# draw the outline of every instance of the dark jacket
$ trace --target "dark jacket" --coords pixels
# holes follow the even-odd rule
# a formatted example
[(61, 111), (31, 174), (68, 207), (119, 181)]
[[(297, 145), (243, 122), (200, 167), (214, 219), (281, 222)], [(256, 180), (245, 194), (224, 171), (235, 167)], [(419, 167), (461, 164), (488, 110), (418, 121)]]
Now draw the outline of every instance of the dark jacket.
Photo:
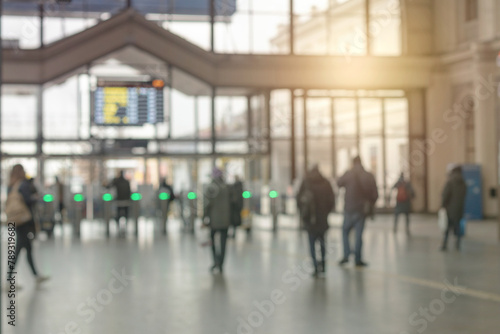
[(345, 187), (344, 212), (349, 213), (364, 213), (365, 202), (369, 202), (373, 206), (378, 198), (378, 192), (374, 175), (364, 170), (361, 164), (356, 164), (353, 168), (348, 171), (339, 179), (337, 183), (339, 187)]
[(220, 178), (212, 181), (207, 188), (204, 195), (204, 217), (208, 217), (210, 221), (210, 227), (213, 229), (226, 229), (230, 226), (231, 206), (230, 187)]
[(324, 233), (329, 228), (328, 223), (328, 215), (335, 207), (335, 196), (331, 185), (329, 181), (321, 175), (319, 171), (316, 169), (308, 173), (305, 179), (302, 183), (297, 194), (297, 200), (299, 200), (307, 188), (312, 192), (314, 200), (315, 215), (315, 223), (313, 224), (309, 221), (304, 221), (305, 228), (310, 232)]
[(169, 203), (176, 199), (172, 186), (166, 183), (167, 182), (164, 182), (160, 183), (158, 191), (159, 193), (164, 192), (168, 193), (170, 197), (169, 196), (168, 203)]
[(458, 224), (463, 217), (464, 213), (467, 188), (464, 178), (462, 176), (461, 172), (454, 171), (450, 175), (446, 183), (442, 193), (442, 206), (446, 209), (449, 221), (453, 224)]
[(230, 189), (231, 201), (231, 224), (235, 226), (240, 226), (242, 223), (241, 216), (241, 212), (243, 208), (243, 199), (242, 195), (243, 191), (243, 184), (241, 181), (237, 181), (231, 185)]
[[(395, 184), (392, 188), (397, 190), (396, 199), (396, 206), (395, 210), (396, 212), (405, 213), (409, 213), (411, 210), (411, 200), (415, 197), (415, 193), (412, 186), (410, 182), (408, 182), (405, 180), (400, 178)], [(406, 193), (407, 197), (405, 201), (398, 200), (399, 194), (401, 190), (399, 189), (404, 186)]]
[(131, 192), (130, 186), (130, 182), (123, 177), (118, 177), (114, 179), (113, 179), (112, 183), (108, 186), (111, 188), (111, 187), (115, 187), (116, 189), (116, 194), (117, 198), (116, 199), (120, 201), (123, 200), (130, 200)]

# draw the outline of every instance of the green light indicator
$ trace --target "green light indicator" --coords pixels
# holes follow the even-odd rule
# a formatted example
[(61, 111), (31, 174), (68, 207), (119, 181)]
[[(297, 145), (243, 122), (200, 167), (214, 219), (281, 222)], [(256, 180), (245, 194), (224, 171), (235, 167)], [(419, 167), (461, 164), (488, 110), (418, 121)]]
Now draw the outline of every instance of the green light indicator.
[(170, 199), (170, 194), (165, 192), (163, 192), (159, 194), (159, 199), (162, 200), (166, 200)]
[(111, 194), (107, 193), (103, 195), (102, 199), (105, 201), (111, 201), (113, 200), (113, 196)]
[(242, 193), (242, 197), (246, 199), (248, 199), (252, 197), (252, 193), (249, 191), (245, 191)]
[(84, 201), (84, 196), (81, 194), (75, 194), (74, 197), (74, 201), (79, 202), (80, 202)]
[(193, 200), (197, 198), (197, 196), (195, 192), (189, 192), (187, 196), (189, 198), (187, 199)]
[(53, 195), (49, 194), (45, 194), (47, 195), (44, 195), (43, 200), (45, 202), (53, 202), (54, 198)]
[(142, 199), (142, 195), (139, 193), (134, 193), (131, 195), (131, 199), (134, 201), (138, 201)]
[(271, 190), (269, 194), (270, 198), (277, 198), (278, 196), (278, 192), (273, 190), (272, 192)]

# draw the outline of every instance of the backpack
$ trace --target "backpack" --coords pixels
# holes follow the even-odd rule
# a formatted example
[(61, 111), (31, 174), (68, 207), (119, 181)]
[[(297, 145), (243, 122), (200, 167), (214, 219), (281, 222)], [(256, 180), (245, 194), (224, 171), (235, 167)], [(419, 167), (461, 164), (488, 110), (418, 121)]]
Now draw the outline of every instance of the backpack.
[(314, 194), (310, 188), (306, 183), (303, 190), (300, 195), (298, 199), (298, 204), (300, 211), (300, 215), (303, 221), (307, 223), (312, 225), (316, 224), (316, 207), (314, 198)]
[(5, 208), (5, 212), (7, 216), (7, 222), (14, 222), (18, 225), (21, 225), (29, 221), (33, 218), (30, 210), (25, 202), (23, 197), (19, 190), (21, 182), (17, 182), (12, 188), (7, 197)]
[(405, 202), (409, 200), (409, 197), (407, 185), (405, 183), (401, 183), (397, 188), (397, 196), (396, 198), (397, 202)]

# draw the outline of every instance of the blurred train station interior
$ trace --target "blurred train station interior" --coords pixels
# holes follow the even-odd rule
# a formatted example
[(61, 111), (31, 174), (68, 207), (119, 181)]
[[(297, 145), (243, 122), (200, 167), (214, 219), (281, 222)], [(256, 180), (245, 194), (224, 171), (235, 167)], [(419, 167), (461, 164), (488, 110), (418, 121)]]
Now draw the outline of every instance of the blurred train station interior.
[[(496, 333), (500, 325), (500, 218), (499, 214), (500, 136), (500, 0), (3, 0), (0, 4), (1, 35), (0, 108), (1, 317), (0, 333), (46, 334), (129, 333), (251, 334), (290, 333), (408, 334), (421, 333)], [(366, 171), (373, 175), (378, 192), (373, 218), (366, 218), (362, 252), (368, 266), (338, 265), (344, 256), (343, 237), (346, 191), (337, 181), (350, 170), (357, 155)], [(335, 203), (327, 216), (326, 255), (322, 275), (311, 274), (310, 246), (297, 195), (304, 179), (314, 165), (333, 188)], [(37, 195), (32, 211), (35, 228), (28, 236), (38, 274), (34, 277), (26, 256), (28, 250), (22, 250), (16, 264), (16, 284), (11, 286), (8, 279), (11, 234), (6, 211), (14, 166), (21, 164)], [(227, 185), (241, 202), (233, 237), (220, 236), (226, 248), (224, 270), (211, 270), (213, 240), (205, 215), (209, 202), (219, 197)], [(455, 249), (453, 234), (446, 252), (442, 250), (443, 231), (437, 222), (450, 172), (459, 165), (467, 188), (462, 219), (460, 223), (461, 245)], [(406, 231), (404, 217), (399, 217), (399, 231), (394, 226), (397, 184), (402, 174), (412, 188), (410, 224)], [(126, 200), (119, 196), (118, 174), (131, 185)], [(224, 185), (214, 191), (212, 186), (220, 171)]]

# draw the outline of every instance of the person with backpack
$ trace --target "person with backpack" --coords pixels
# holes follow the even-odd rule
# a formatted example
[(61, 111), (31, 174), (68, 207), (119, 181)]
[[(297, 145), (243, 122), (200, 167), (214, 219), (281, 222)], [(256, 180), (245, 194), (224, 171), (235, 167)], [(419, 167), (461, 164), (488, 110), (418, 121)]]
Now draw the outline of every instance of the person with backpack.
[[(5, 210), (9, 224), (15, 224), (16, 238), (16, 245), (15, 256), (13, 260), (13, 268), (16, 265), (19, 255), (23, 248), (26, 249), (28, 263), (36, 279), (37, 283), (45, 282), (50, 277), (40, 275), (36, 269), (33, 258), (32, 249), (32, 239), (34, 239), (36, 228), (34, 218), (34, 212), (35, 206), (38, 200), (38, 195), (35, 187), (26, 177), (25, 171), (22, 165), (18, 164), (12, 168), (9, 180), (8, 187), (8, 194), (5, 206)], [(15, 270), (9, 266), (8, 275), (8, 279), (12, 278), (12, 274)]]
[[(212, 181), (207, 187), (204, 196), (204, 209), (203, 220), (204, 224), (209, 226), (211, 230), (210, 232), (213, 261), (213, 266), (209, 269), (213, 272), (217, 270), (222, 274), (225, 255), (226, 244), (228, 233), (228, 229), (231, 223), (231, 194), (230, 187), (225, 183), (222, 170), (215, 168), (212, 172)], [(216, 239), (217, 234), (219, 236), (217, 244)]]
[[(335, 196), (331, 184), (326, 178), (322, 176), (316, 164), (307, 174), (300, 187), (297, 196), (297, 202), (303, 223), (309, 237), (310, 251), (314, 266), (314, 271), (313, 276), (315, 277), (326, 272), (326, 264), (325, 259), (326, 255), (325, 244), (325, 234), (329, 228), (328, 221), (329, 214), (335, 207)], [(316, 251), (316, 243), (319, 243), (321, 255), (321, 261), (317, 262)]]
[[(120, 231), (118, 235), (125, 236), (129, 212), (131, 192), (130, 182), (124, 177), (124, 171), (120, 170), (117, 177), (113, 179), (107, 188), (116, 188), (116, 204), (117, 208), (116, 217), (115, 217), (118, 230)], [(125, 229), (121, 231), (120, 225), (120, 218), (125, 217)]]
[(344, 250), (344, 256), (338, 264), (343, 265), (349, 261), (349, 257), (351, 253), (349, 238), (350, 231), (354, 228), (356, 232), (355, 261), (355, 265), (359, 267), (363, 267), (368, 265), (362, 259), (362, 236), (365, 225), (365, 221), (367, 217), (373, 216), (373, 212), (375, 203), (378, 198), (378, 192), (375, 177), (363, 168), (360, 157), (358, 156), (353, 159), (353, 167), (345, 173), (337, 182), (339, 188), (345, 188), (344, 209), (344, 219), (342, 231)]
[(458, 166), (452, 169), (449, 176), (442, 193), (442, 207), (446, 209), (448, 224), (444, 234), (441, 250), (446, 252), (447, 247), (449, 232), (453, 231), (456, 236), (456, 250), (460, 249), (460, 241), (461, 236), (459, 231), (460, 223), (464, 215), (466, 195), (467, 193), (467, 186), (462, 174), (462, 168)]
[(403, 172), (401, 173), (399, 178), (393, 187), (396, 191), (396, 203), (395, 210), (394, 225), (393, 232), (397, 234), (398, 223), (398, 219), (400, 214), (404, 214), (406, 219), (406, 232), (409, 236), (410, 232), (409, 226), (410, 222), (410, 218), (409, 218), (411, 207), (411, 201), (415, 195), (413, 188), (410, 182), (405, 180)]

